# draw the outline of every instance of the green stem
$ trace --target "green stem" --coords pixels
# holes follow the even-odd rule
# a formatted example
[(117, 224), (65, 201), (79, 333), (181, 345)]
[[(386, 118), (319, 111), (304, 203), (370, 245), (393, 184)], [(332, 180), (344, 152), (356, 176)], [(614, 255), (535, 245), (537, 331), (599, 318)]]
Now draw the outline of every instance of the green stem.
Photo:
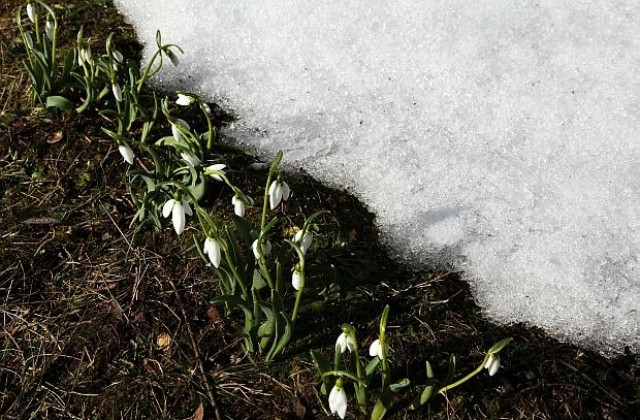
[(265, 224), (268, 210), (269, 196), (269, 190), (272, 180), (274, 174), (281, 160), (282, 161), (283, 153), (281, 149), (277, 154), (272, 163), (270, 167), (265, 190), (263, 204), (263, 208), (261, 220), (261, 232), (264, 228)]
[(292, 323), (295, 323), (298, 313), (304, 287), (305, 283), (305, 277), (304, 268), (301, 268), (300, 275), (300, 285), (299, 290), (297, 290), (295, 303), (294, 306), (291, 319)]
[(490, 353), (487, 353), (482, 363), (473, 371), (464, 377), (457, 381), (451, 384), (444, 386), (437, 391), (442, 394), (449, 390), (454, 388), (464, 383), (475, 376), (481, 372), (490, 356)]

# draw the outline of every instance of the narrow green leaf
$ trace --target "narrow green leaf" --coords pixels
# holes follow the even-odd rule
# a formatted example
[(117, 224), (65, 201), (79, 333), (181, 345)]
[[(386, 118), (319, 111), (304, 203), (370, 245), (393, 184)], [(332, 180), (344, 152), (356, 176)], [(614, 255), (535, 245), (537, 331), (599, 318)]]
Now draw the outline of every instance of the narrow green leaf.
[(375, 371), (375, 369), (379, 366), (380, 362), (380, 358), (376, 357), (372, 358), (374, 359), (371, 359), (365, 368), (365, 375), (366, 377), (370, 377)]

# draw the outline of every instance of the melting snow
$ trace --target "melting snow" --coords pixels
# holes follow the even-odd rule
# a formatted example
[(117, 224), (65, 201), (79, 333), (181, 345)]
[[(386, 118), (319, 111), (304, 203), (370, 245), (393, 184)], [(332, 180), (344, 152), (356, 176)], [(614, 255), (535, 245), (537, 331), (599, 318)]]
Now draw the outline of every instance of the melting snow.
[(178, 44), (186, 51), (178, 68), (167, 66), (158, 79), (161, 86), (194, 91), (233, 110), (241, 120), (228, 133), (240, 143), (269, 155), (284, 148), (288, 164), (302, 167), (324, 182), (353, 189), (377, 215), (387, 240), (400, 257), (420, 267), (447, 261), (463, 270), (486, 314), (501, 322), (526, 322), (540, 326), (559, 339), (609, 352), (639, 351), (640, 291), (640, 141), (640, 3), (634, 0), (505, 2), (494, 0), (313, 1), (118, 0), (114, 1), (136, 26), (141, 41), (153, 48), (156, 29), (161, 29), (164, 41)]

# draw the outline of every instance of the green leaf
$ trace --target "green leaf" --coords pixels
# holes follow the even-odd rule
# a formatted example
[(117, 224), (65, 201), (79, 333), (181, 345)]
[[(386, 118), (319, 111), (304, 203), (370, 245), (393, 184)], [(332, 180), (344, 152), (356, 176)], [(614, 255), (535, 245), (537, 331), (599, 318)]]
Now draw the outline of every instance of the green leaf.
[(280, 311), (277, 316), (278, 320), (276, 323), (276, 333), (277, 341), (274, 341), (275, 347), (273, 347), (268, 356), (266, 360), (272, 360), (277, 355), (282, 352), (285, 347), (291, 339), (293, 332), (293, 326), (292, 322), (286, 313)]
[(366, 377), (370, 377), (375, 371), (375, 369), (379, 366), (380, 362), (380, 358), (376, 357), (374, 357), (367, 365), (365, 368), (365, 375)]
[(258, 267), (254, 269), (253, 274), (252, 288), (259, 290), (261, 290), (266, 287), (268, 286), (260, 269)]
[(206, 184), (202, 178), (203, 177), (199, 176), (196, 183), (189, 186), (188, 188), (191, 193), (196, 201), (199, 201), (204, 197)]
[(401, 389), (409, 385), (410, 383), (409, 379), (405, 378), (403, 378), (403, 379), (394, 384), (390, 384), (389, 388), (392, 392), (396, 392)]
[(268, 337), (272, 337), (274, 333), (275, 329), (275, 321), (274, 317), (271, 317), (271, 318), (264, 322), (258, 329), (257, 333), (259, 338)]
[(71, 101), (61, 96), (49, 96), (46, 100), (46, 108), (57, 108), (62, 110), (68, 114), (72, 114), (75, 108), (75, 104)]
[(433, 394), (434, 386), (430, 385), (425, 388), (422, 393), (414, 398), (409, 407), (411, 410), (415, 410), (419, 408), (428, 402)]
[(457, 358), (455, 354), (451, 354), (450, 357), (448, 365), (448, 370), (446, 378), (444, 383), (447, 384), (453, 382), (453, 378), (455, 374), (455, 372), (457, 368)]
[(392, 397), (392, 393), (389, 387), (385, 387), (382, 392), (372, 411), (371, 416), (371, 420), (380, 420), (383, 418), (391, 404)]
[(433, 379), (434, 377), (434, 375), (432, 367), (429, 361), (426, 361), (426, 374), (428, 379)]
[(311, 350), (311, 355), (315, 365), (321, 375), (326, 372), (331, 370), (331, 365), (329, 359), (321, 353), (315, 350)]

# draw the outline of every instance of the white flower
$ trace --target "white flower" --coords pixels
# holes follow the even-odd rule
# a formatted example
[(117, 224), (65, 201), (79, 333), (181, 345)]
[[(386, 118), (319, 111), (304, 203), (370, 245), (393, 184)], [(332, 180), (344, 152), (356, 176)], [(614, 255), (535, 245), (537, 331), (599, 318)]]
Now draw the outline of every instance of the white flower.
[(120, 87), (117, 83), (113, 83), (115, 84), (112, 84), (112, 91), (115, 98), (118, 102), (122, 102), (123, 100), (123, 96), (122, 91)]
[(301, 274), (298, 270), (294, 270), (293, 274), (292, 275), (292, 286), (293, 286), (295, 290), (300, 290), (301, 284)]
[(163, 50), (170, 60), (173, 65), (177, 67), (178, 66), (180, 62), (178, 58), (170, 49), (165, 49), (167, 50)]
[(202, 105), (205, 111), (208, 115), (211, 115), (211, 110), (208, 104), (204, 102), (202, 102)]
[(351, 353), (356, 347), (354, 339), (352, 335), (345, 332), (341, 333), (336, 341), (335, 347), (336, 351), (340, 349), (341, 353), (344, 353), (348, 349)]
[(125, 145), (120, 145), (118, 149), (120, 153), (126, 162), (130, 164), (133, 164), (134, 155), (133, 152), (129, 146)]
[(54, 30), (54, 26), (52, 22), (48, 19), (47, 20), (45, 24), (45, 34), (48, 39), (52, 41), (53, 40)]
[(186, 106), (190, 105), (194, 102), (194, 98), (190, 96), (178, 93), (177, 97), (178, 95), (178, 99), (174, 102), (178, 105), (182, 106)]
[(85, 62), (89, 61), (91, 57), (91, 52), (90, 45), (86, 47), (80, 48), (78, 55), (78, 65), (82, 66)]
[(221, 176), (219, 175), (224, 175), (224, 171), (222, 170), (227, 167), (226, 166), (225, 164), (214, 164), (205, 168), (205, 174), (208, 175), (215, 180), (218, 181), (222, 182), (223, 180)]
[(116, 49), (114, 49), (111, 54), (113, 59), (118, 63), (123, 63), (124, 59), (123, 54), (119, 51)]
[(369, 351), (370, 356), (372, 357), (376, 356), (381, 359), (383, 358), (382, 345), (381, 347), (380, 341), (379, 339), (375, 339), (370, 346)]
[(286, 201), (289, 197), (290, 193), (290, 188), (286, 182), (282, 182), (274, 181), (269, 188), (269, 197), (270, 209), (273, 210), (279, 205), (282, 200)]
[(184, 152), (182, 153), (181, 154), (181, 158), (188, 163), (195, 167), (196, 166), (200, 165), (200, 161), (197, 157), (190, 154), (191, 153)]
[(178, 127), (182, 128), (184, 130), (190, 130), (190, 127), (188, 123), (182, 119), (176, 118), (175, 123), (171, 123), (171, 128), (173, 137), (175, 138), (178, 143), (183, 143), (184, 141), (183, 137)]
[[(272, 246), (269, 240), (267, 240), (262, 243), (262, 254), (266, 256), (267, 255), (271, 252), (272, 248)], [(252, 243), (252, 247), (253, 253), (256, 259), (257, 259), (261, 258), (258, 252), (258, 240), (256, 240)]]
[(187, 201), (183, 199), (179, 201), (174, 199), (170, 199), (164, 204), (162, 213), (163, 217), (167, 218), (171, 213), (172, 217), (172, 222), (174, 226), (175, 232), (179, 235), (184, 231), (186, 220), (185, 214), (192, 216), (192, 211)]
[[(306, 253), (310, 246), (313, 240), (313, 232), (300, 230), (294, 235), (293, 242), (297, 243), (303, 253)], [(304, 232), (304, 237), (303, 235)]]
[(252, 206), (254, 201), (251, 197), (234, 195), (231, 201), (234, 207), (234, 212), (238, 217), (244, 217), (247, 205)]
[(330, 392), (329, 397), (329, 407), (332, 414), (336, 414), (342, 419), (344, 419), (346, 415), (347, 405), (347, 399), (346, 394), (342, 386), (342, 380), (338, 379), (336, 383)]
[(488, 370), (489, 377), (490, 376), (494, 376), (497, 372), (500, 366), (500, 359), (499, 354), (490, 354), (488, 359), (484, 367)]
[(221, 260), (221, 248), (219, 242), (213, 238), (207, 237), (204, 243), (203, 250), (204, 252), (209, 258), (214, 267), (218, 268), (220, 264)]
[(35, 9), (32, 3), (28, 3), (26, 7), (27, 14), (29, 19), (32, 23), (35, 23)]
[(33, 40), (31, 36), (28, 32), (24, 32), (25, 38), (25, 42), (28, 48), (31, 50), (33, 49)]

